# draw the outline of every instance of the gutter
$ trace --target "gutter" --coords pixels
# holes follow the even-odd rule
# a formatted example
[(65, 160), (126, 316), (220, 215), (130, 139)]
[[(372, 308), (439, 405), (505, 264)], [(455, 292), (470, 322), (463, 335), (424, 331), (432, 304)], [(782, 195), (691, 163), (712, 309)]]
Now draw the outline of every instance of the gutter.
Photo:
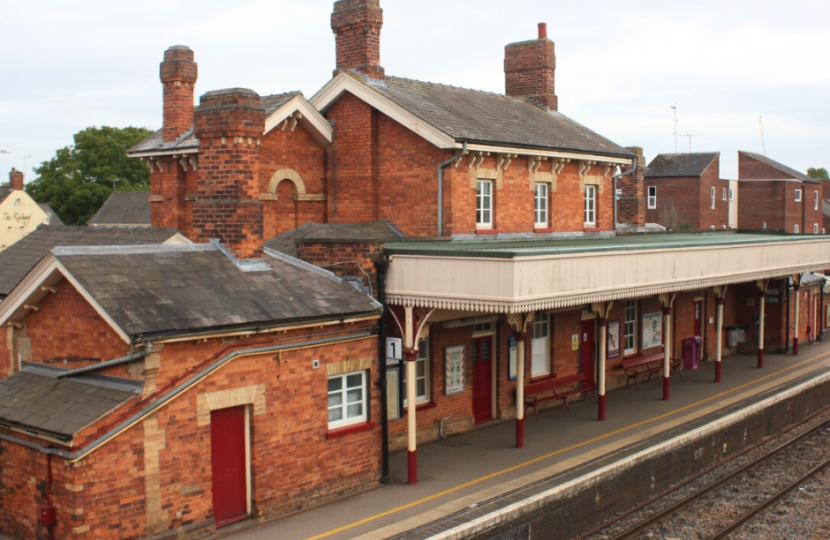
[(443, 236), (443, 177), (444, 169), (452, 163), (467, 154), (467, 142), (464, 142), (462, 148), (458, 154), (442, 163), (438, 167), (438, 198), (437, 203), (438, 207), (437, 212), (437, 236)]
[(139, 352), (112, 360), (63, 372), (56, 375), (56, 379), (61, 379), (98, 371), (111, 367), (129, 363), (143, 358), (147, 356), (151, 353), (152, 345), (152, 341), (145, 344), (145, 349)]

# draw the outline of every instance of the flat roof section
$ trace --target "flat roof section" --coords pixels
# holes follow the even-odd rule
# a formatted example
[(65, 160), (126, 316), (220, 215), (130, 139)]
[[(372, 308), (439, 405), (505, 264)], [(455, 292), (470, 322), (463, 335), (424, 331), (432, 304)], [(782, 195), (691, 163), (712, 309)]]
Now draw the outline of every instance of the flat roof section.
[(830, 235), (809, 235), (778, 233), (728, 232), (679, 233), (661, 233), (607, 237), (592, 237), (502, 240), (443, 240), (439, 239), (419, 241), (386, 242), (384, 252), (389, 255), (422, 255), (497, 258), (511, 258), (531, 256), (622, 251), (736, 246), (769, 243), (814, 241), (819, 239), (830, 240)]

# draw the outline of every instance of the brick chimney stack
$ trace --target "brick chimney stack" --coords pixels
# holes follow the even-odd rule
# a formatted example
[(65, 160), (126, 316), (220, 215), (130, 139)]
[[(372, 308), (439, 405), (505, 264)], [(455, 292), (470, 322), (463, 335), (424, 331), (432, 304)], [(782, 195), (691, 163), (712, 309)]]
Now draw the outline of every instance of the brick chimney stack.
[(534, 40), (508, 44), (505, 48), (505, 59), (504, 64), (506, 84), (506, 95), (530, 99), (554, 111), (558, 110), (558, 99), (555, 93), (554, 77), (555, 67), (555, 52), (554, 43), (547, 38), (547, 30), (546, 23), (538, 23), (538, 39)]
[(167, 49), (164, 54), (164, 60), (160, 65), (160, 78), (163, 85), (163, 142), (169, 142), (174, 141), (190, 129), (193, 123), (194, 95), (194, 90), (197, 79), (197, 65), (194, 61), (194, 52), (186, 46), (178, 45)]
[(260, 105), (260, 96), (251, 90), (234, 88), (209, 92), (203, 95), (195, 115), (194, 130), (199, 142), (199, 161), (195, 199), (192, 204), (192, 239), (197, 242), (205, 242), (218, 238), (239, 259), (259, 258), (262, 254), (263, 232), (263, 203), (259, 201), (258, 168), (260, 146), (265, 127), (265, 114)]
[(375, 79), (383, 79), (385, 75), (384, 69), (380, 65), (380, 34), (383, 23), (383, 11), (379, 6), (379, 0), (340, 0), (334, 3), (334, 10), (331, 17), (331, 25), (336, 37), (336, 54), (337, 70), (344, 69), (353, 69)]
[(12, 168), (9, 174), (9, 185), (11, 190), (23, 191), (24, 187), (24, 173), (14, 168)]

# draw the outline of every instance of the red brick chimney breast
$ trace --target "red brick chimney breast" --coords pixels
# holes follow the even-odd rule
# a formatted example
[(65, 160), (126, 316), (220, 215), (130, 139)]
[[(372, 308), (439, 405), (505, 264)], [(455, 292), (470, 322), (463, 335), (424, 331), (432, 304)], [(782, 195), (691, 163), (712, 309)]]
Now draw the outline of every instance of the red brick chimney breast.
[(15, 190), (20, 191), (24, 189), (24, 173), (14, 168), (12, 168), (9, 174), (9, 185), (11, 190)]
[(505, 48), (505, 59), (504, 63), (506, 86), (506, 95), (530, 99), (552, 110), (558, 110), (558, 99), (555, 93), (555, 50), (554, 43), (547, 38), (547, 30), (546, 23), (539, 23), (538, 28), (539, 39), (509, 44)]
[(334, 3), (334, 10), (331, 17), (331, 25), (336, 37), (336, 61), (337, 69), (353, 69), (375, 79), (383, 79), (385, 75), (384, 69), (380, 65), (380, 34), (383, 23), (383, 11), (379, 5), (379, 0), (340, 0)]
[(263, 230), (263, 204), (258, 198), (258, 167), (260, 146), (265, 127), (265, 114), (260, 105), (260, 96), (251, 90), (234, 88), (209, 92), (201, 96), (200, 105), (195, 114), (194, 129), (199, 142), (199, 165), (197, 173), (197, 191), (192, 206), (192, 240), (205, 243), (211, 239), (219, 239), (239, 259), (256, 258), (262, 256)]
[(193, 51), (185, 46), (179, 45), (168, 48), (164, 54), (164, 60), (160, 65), (160, 78), (164, 88), (163, 107), (163, 142), (170, 142), (175, 140), (190, 129), (193, 123), (194, 91), (198, 73)]

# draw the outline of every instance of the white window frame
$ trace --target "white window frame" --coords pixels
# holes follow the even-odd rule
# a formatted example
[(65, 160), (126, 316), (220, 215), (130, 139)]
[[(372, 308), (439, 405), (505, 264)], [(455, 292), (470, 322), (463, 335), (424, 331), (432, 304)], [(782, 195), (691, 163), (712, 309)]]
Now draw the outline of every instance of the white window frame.
[(724, 187), (723, 189), (722, 187), (722, 200), (724, 201), (728, 201), (728, 188)]
[[(629, 354), (636, 353), (638, 349), (637, 328), (638, 307), (636, 300), (627, 300), (624, 305), (623, 322), (623, 336), (624, 354)], [(632, 345), (629, 348), (629, 337)]]
[(648, 186), (647, 190), (647, 209), (657, 209), (657, 186)]
[[(423, 403), (429, 403), (431, 398), (430, 389), (430, 373), (429, 344), (426, 338), (418, 341), (418, 353), (415, 361), (416, 369), (416, 406)], [(406, 370), (402, 370), (402, 385), (406, 389)], [(404, 396), (404, 407), (408, 406), (408, 400)]]
[(546, 183), (535, 183), (534, 202), (534, 227), (543, 229), (549, 227), (549, 214), (550, 186)]
[(818, 224), (816, 223), (814, 223), (814, 228), (813, 232), (814, 234), (818, 234)]
[(801, 202), (802, 200), (802, 192), (800, 189), (796, 189), (795, 192), (795, 202)]
[(733, 188), (729, 188), (729, 202), (734, 201), (734, 192)]
[(493, 229), (493, 180), (478, 180), (476, 190), (476, 229)]
[(585, 228), (592, 228), (596, 227), (596, 185), (586, 185), (584, 195), (584, 224)]
[(715, 209), (716, 193), (715, 187), (711, 187), (711, 194), (710, 192), (711, 200), (711, 209)]
[[(368, 422), (369, 405), (368, 398), (368, 371), (363, 370), (329, 376), (327, 380), (327, 402), (329, 418), (328, 429), (334, 429), (350, 425)], [(349, 416), (349, 407), (361, 404), (361, 414)], [(331, 420), (332, 410), (341, 410), (342, 415), (340, 419)], [(330, 383), (335, 380), (341, 380), (340, 389), (332, 391)], [(333, 395), (341, 395), (340, 404), (331, 405)], [(359, 376), (360, 386), (349, 386), (349, 382)], [(355, 396), (353, 390), (360, 390), (359, 399), (351, 401)]]
[(814, 191), (814, 210), (818, 210), (819, 208), (819, 196), (818, 191)]
[(531, 330), (532, 342), (531, 344), (532, 352), (530, 374), (531, 378), (537, 378), (551, 374), (550, 351), (550, 317), (548, 312), (536, 312)]
[(798, 224), (794, 224), (794, 232), (795, 234), (799, 234), (799, 226)]

